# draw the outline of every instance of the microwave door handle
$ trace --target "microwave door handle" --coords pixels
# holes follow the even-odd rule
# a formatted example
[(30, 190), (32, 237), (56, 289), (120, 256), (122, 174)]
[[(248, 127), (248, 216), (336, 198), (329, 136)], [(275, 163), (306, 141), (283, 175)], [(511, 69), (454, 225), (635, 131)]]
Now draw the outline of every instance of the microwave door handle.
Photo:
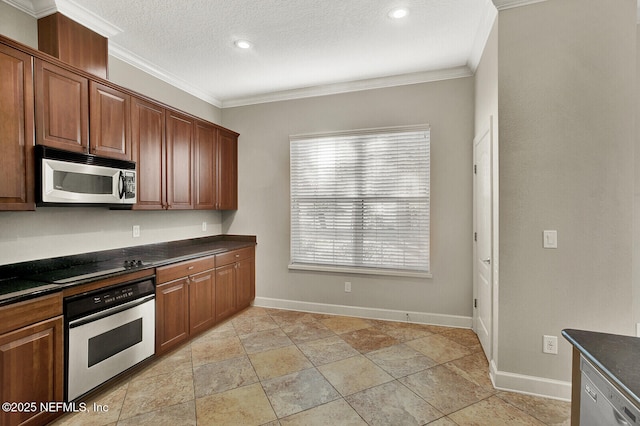
[(120, 171), (119, 178), (118, 186), (119, 194), (119, 199), (123, 199), (125, 194), (126, 187), (125, 182), (125, 177), (123, 171)]

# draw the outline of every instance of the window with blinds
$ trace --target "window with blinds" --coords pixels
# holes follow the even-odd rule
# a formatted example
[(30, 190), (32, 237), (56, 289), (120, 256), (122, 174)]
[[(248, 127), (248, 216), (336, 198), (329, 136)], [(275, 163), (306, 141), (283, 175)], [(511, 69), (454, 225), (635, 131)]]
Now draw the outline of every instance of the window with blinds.
[(430, 140), (429, 125), (375, 129), (327, 134), (290, 136), (291, 222), (291, 267), (300, 266), (339, 268), (361, 268), (390, 272), (394, 271), (429, 272)]

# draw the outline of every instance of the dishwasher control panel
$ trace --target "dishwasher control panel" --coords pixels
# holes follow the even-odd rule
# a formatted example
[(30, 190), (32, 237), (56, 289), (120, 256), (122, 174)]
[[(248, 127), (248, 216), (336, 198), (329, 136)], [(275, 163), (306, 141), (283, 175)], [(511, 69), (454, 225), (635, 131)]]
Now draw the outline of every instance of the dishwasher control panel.
[(582, 356), (580, 364), (581, 368), (582, 383), (580, 409), (580, 426), (632, 425), (640, 425), (640, 410), (628, 399), (585, 358)]

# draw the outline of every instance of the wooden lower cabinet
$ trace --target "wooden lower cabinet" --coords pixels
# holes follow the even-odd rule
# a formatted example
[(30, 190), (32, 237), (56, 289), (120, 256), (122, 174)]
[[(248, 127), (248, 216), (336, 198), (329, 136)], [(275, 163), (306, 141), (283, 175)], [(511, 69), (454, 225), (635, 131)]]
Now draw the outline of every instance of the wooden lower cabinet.
[[(10, 411), (0, 410), (0, 426), (26, 425), (44, 425), (59, 415), (40, 411), (40, 403), (57, 402), (63, 401), (64, 369), (63, 350), (63, 323), (61, 298), (45, 296), (35, 300), (8, 306), (0, 309), (0, 401), (4, 403), (15, 404)], [(26, 325), (22, 324), (8, 332), (9, 327), (13, 327), (21, 320), (26, 323), (30, 322), (33, 317), (37, 322)], [(55, 312), (57, 316), (45, 319), (51, 312)]]
[(214, 257), (210, 256), (205, 258), (182, 262), (162, 267), (156, 269), (156, 354), (162, 353), (187, 340), (192, 336), (212, 326), (215, 322), (215, 292)]
[(231, 264), (216, 268), (215, 272), (216, 284), (216, 297), (215, 301), (216, 307), (216, 321), (220, 321), (228, 317), (237, 311), (236, 298), (236, 288), (235, 281), (236, 273), (234, 264)]
[(255, 296), (255, 247), (249, 247), (223, 253), (223, 254), (182, 262), (156, 269), (156, 355), (161, 354), (178, 345), (250, 305)]
[(254, 247), (242, 248), (244, 249), (235, 250), (222, 254), (216, 256), (216, 317), (218, 321), (228, 317), (236, 312), (249, 306), (251, 301), (255, 299), (255, 251)]
[(190, 307), (189, 312), (190, 323), (189, 330), (190, 334), (193, 335), (212, 326), (215, 322), (216, 318), (215, 311), (216, 307), (215, 300), (216, 283), (215, 279), (214, 270), (209, 270), (190, 277), (189, 292)]
[(186, 278), (162, 284), (158, 284), (156, 288), (156, 355), (164, 352), (188, 339), (189, 335), (189, 308), (188, 279)]
[[(239, 310), (248, 307), (255, 298), (255, 261), (254, 256), (237, 261), (236, 272), (237, 304)], [(253, 254), (253, 249), (251, 249), (251, 250)]]

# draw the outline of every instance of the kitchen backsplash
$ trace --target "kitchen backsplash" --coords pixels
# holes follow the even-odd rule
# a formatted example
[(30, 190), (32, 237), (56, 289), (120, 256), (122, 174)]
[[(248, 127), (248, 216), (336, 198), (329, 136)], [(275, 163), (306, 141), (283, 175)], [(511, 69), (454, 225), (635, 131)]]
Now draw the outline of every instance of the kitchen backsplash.
[[(118, 211), (105, 208), (49, 208), (39, 208), (34, 212), (0, 212), (0, 265), (123, 247), (221, 234), (221, 213), (216, 211)], [(133, 228), (136, 224), (140, 227), (140, 237), (133, 238)], [(202, 229), (206, 221), (206, 230)]]

